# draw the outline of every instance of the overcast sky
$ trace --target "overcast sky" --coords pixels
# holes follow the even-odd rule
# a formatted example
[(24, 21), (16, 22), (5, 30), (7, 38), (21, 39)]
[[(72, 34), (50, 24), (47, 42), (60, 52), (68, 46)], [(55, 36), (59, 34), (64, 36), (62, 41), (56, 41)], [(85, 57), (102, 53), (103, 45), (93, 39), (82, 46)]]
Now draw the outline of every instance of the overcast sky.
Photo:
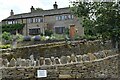
[(39, 8), (37, 7), (44, 9), (53, 9), (53, 5), (55, 2), (56, 1), (58, 5), (59, 8), (66, 7), (68, 7), (70, 5), (70, 1), (75, 1), (73, 0), (0, 0), (0, 21), (8, 17), (9, 17), (11, 9), (14, 11), (14, 14), (17, 14), (30, 12), (30, 7), (33, 6), (35, 7), (33, 8)]

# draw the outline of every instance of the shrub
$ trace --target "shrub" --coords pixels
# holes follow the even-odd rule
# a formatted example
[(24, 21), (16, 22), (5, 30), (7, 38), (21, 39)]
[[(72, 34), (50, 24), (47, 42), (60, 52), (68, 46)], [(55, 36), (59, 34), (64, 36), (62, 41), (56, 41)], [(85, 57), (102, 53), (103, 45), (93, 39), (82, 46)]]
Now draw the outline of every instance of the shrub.
[(55, 36), (52, 35), (50, 38), (50, 40), (55, 40)]
[(18, 42), (21, 41), (23, 41), (23, 35), (19, 34), (17, 34), (16, 37)]
[(98, 38), (96, 36), (86, 35), (84, 36), (83, 37), (83, 38), (89, 40), (94, 40)]
[(45, 36), (41, 36), (41, 41), (45, 41), (46, 39), (46, 37)]
[(2, 39), (7, 40), (11, 41), (10, 40), (12, 39), (10, 33), (6, 32), (5, 31), (2, 35)]
[(54, 39), (57, 40), (64, 40), (65, 39), (65, 35), (61, 34), (55, 34), (51, 36), (54, 36)]
[(4, 49), (11, 48), (11, 45), (9, 44), (5, 45), (0, 45), (0, 49)]
[(67, 35), (69, 35), (69, 28), (65, 28), (65, 32), (63, 32)]
[(54, 33), (53, 32), (52, 30), (47, 30), (49, 29), (45, 30), (45, 36), (50, 36)]
[(81, 37), (77, 34), (75, 34), (74, 38), (75, 40), (79, 40), (80, 38)]
[(25, 24), (10, 24), (6, 25), (2, 25), (2, 32), (6, 31), (7, 32), (15, 31), (16, 30), (23, 29), (23, 28)]
[(31, 41), (31, 37), (29, 36), (24, 36), (23, 41)]
[(40, 41), (40, 36), (35, 36), (34, 39), (34, 41)]
[(49, 40), (51, 38), (48, 36), (41, 36), (41, 40), (44, 41)]

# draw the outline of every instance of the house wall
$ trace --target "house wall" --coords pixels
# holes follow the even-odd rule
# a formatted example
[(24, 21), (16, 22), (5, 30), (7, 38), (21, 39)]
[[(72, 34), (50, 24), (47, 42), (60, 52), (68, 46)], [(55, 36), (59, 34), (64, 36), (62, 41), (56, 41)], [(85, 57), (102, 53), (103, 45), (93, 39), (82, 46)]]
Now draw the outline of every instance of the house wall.
[[(25, 23), (25, 27), (23, 29), (23, 35), (29, 35), (29, 29), (36, 28), (37, 27), (41, 28), (41, 32), (44, 32), (42, 31), (43, 29), (44, 28), (48, 28), (53, 30), (54, 32), (54, 28), (57, 27), (64, 27), (69, 28), (71, 24), (72, 26), (74, 24), (76, 28), (77, 31), (78, 29), (78, 34), (81, 36), (85, 35), (84, 34), (84, 29), (81, 25), (79, 20), (78, 19), (74, 17), (73, 19), (63, 20), (56, 20), (56, 17), (62, 15), (62, 16), (67, 15), (69, 15), (69, 13), (67, 14), (59, 14), (59, 13), (56, 15), (50, 15), (42, 17), (32, 17), (35, 18), (43, 18), (44, 21), (43, 22), (39, 22), (29, 23), (29, 19), (30, 19), (32, 18), (28, 18), (24, 19), (25, 18), (21, 19), (17, 19), (15, 20), (19, 23)], [(3, 24), (6, 24), (7, 22), (8, 21), (3, 21)]]
[[(50, 16), (44, 16), (43, 21), (44, 19), (44, 22), (32, 23), (27, 23), (28, 31), (27, 31), (29, 35), (29, 29), (37, 27), (41, 28), (41, 30), (43, 30), (43, 28), (49, 28), (53, 30), (54, 32), (54, 28), (57, 27), (64, 27), (69, 28), (70, 26), (70, 25), (74, 24), (78, 31), (78, 34), (82, 36), (83, 34), (84, 36), (84, 30), (82, 26), (81, 28), (81, 25), (78, 19), (74, 18), (69, 20), (62, 20), (60, 21), (56, 20), (56, 16), (59, 16), (57, 15), (54, 15)], [(23, 32), (26, 33), (25, 29)], [(61, 15), (65, 15), (67, 14), (63, 14)], [(42, 31), (41, 31), (41, 32), (42, 32)]]

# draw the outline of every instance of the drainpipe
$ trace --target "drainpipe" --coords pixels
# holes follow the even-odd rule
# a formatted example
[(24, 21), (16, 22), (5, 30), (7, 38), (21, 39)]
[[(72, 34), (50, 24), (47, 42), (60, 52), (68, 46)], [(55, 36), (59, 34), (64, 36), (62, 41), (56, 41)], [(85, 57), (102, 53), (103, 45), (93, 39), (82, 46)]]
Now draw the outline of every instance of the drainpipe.
[(26, 36), (28, 36), (28, 30), (27, 27), (28, 29), (27, 24), (27, 17), (26, 19)]
[(42, 32), (44, 37), (45, 33), (45, 29), (44, 31), (45, 23), (45, 18), (43, 14), (43, 23)]

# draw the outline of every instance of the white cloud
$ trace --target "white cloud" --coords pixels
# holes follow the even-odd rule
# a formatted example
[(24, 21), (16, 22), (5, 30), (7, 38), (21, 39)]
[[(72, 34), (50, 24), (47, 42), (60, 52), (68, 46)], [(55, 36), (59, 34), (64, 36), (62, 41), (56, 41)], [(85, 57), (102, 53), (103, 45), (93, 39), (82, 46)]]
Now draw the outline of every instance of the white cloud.
[(30, 12), (30, 7), (33, 6), (36, 8), (37, 8), (40, 7), (38, 8), (48, 9), (52, 9), (53, 7), (54, 2), (56, 1), (58, 5), (59, 8), (66, 7), (70, 6), (69, 5), (70, 0), (63, 0), (65, 1), (61, 0), (0, 0), (0, 21), (5, 18), (9, 17), (10, 13), (10, 10), (13, 9), (14, 13), (17, 14)]

